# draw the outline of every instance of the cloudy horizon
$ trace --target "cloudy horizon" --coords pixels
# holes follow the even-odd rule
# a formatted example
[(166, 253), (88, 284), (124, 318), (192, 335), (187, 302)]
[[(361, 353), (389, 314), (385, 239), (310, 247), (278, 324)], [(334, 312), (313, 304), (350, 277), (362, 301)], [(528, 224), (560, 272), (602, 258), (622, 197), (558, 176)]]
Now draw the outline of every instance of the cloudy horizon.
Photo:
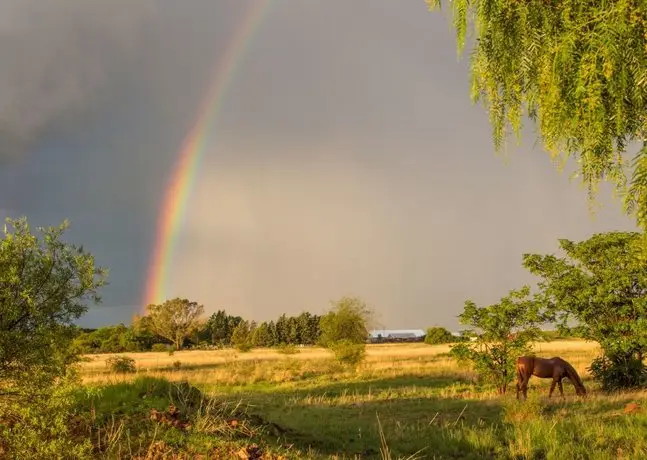
[[(376, 310), (382, 325), (389, 328), (458, 327), (457, 318), (467, 298), (486, 305), (534, 279), (520, 264), (524, 252), (557, 252), (559, 238), (584, 239), (597, 232), (636, 229), (634, 221), (623, 214), (620, 200), (611, 200), (608, 186), (603, 186), (598, 200), (604, 205), (595, 219), (589, 215), (586, 192), (552, 165), (527, 126), (521, 147), (510, 142), (508, 162), (495, 155), (486, 110), (469, 102), (468, 56), (457, 59), (454, 33), (445, 14), (428, 12), (424, 0), (396, 4), (385, 0), (291, 2), (275, 0), (238, 65), (216, 123), (211, 126), (203, 160), (180, 232), (168, 281), (168, 297), (186, 297), (204, 304), (208, 314), (219, 309), (259, 321), (306, 310), (319, 314), (341, 295), (358, 295)], [(0, 54), (13, 65), (0, 68), (0, 215), (27, 216), (32, 225), (56, 225), (68, 217), (72, 225), (66, 238), (89, 249), (110, 272), (109, 285), (102, 291), (103, 305), (92, 309), (81, 322), (85, 327), (129, 322), (140, 307), (162, 199), (180, 147), (213, 80), (212, 69), (225, 52), (247, 8), (255, 1), (138, 2), (62, 0), (51, 5), (33, 0), (7, 0), (0, 5)]]

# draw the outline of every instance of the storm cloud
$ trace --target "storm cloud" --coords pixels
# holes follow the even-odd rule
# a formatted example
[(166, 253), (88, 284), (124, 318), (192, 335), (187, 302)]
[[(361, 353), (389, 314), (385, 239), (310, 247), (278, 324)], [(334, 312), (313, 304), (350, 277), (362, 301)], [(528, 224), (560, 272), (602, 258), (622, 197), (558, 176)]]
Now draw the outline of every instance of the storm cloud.
[[(425, 2), (275, 0), (241, 58), (215, 124), (210, 126), (204, 159), (190, 198), (170, 271), (168, 293), (202, 301), (209, 312), (221, 308), (259, 321), (304, 310), (320, 313), (334, 299), (346, 294), (359, 295), (376, 308), (385, 327), (454, 326), (466, 297), (484, 304), (533, 279), (520, 266), (522, 252), (557, 250), (557, 238), (584, 238), (598, 231), (635, 228), (605, 187), (600, 198), (604, 206), (595, 219), (589, 215), (584, 191), (556, 170), (528, 132), (523, 146), (513, 147), (508, 164), (494, 155), (486, 112), (469, 101), (467, 59), (457, 60), (453, 33), (444, 14), (427, 12)], [(104, 290), (104, 305), (88, 313), (85, 324), (128, 322), (140, 304), (162, 199), (181, 144), (214, 80), (213, 67), (224, 54), (253, 0), (175, 2), (62, 0), (54, 3), (12, 0), (0, 4), (0, 150), (0, 208), (13, 216), (26, 215), (37, 224), (56, 224), (68, 216), (72, 223), (69, 237), (94, 252), (101, 264), (110, 267), (110, 286)]]

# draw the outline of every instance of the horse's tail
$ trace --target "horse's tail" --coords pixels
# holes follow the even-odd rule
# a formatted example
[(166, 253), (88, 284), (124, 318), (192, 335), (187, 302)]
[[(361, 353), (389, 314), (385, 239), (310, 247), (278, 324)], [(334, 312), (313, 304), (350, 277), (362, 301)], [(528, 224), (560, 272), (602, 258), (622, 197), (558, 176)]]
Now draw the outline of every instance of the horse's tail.
[(565, 361), (564, 361), (563, 365), (564, 365), (565, 370), (569, 379), (574, 385), (578, 391), (577, 390), (578, 395), (580, 392), (584, 395), (586, 395), (586, 389), (579, 375), (571, 364)]

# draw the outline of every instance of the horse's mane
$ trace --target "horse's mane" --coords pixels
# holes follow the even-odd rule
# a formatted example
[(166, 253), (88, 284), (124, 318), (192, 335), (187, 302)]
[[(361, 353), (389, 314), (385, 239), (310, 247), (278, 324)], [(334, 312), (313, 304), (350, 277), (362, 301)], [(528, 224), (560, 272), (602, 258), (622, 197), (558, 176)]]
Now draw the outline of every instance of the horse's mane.
[(569, 380), (585, 394), (586, 394), (586, 389), (579, 375), (571, 364), (564, 360), (562, 360), (562, 365), (563, 365), (569, 379)]

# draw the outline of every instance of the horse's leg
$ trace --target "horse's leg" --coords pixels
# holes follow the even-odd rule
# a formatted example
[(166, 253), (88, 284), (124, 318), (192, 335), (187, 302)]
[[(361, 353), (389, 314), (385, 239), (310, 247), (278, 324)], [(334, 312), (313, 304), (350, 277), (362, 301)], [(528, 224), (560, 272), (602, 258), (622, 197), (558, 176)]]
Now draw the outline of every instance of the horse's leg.
[(562, 382), (562, 378), (561, 377), (558, 381), (559, 390), (561, 395), (562, 399), (565, 399), (563, 388)]
[(553, 378), (549, 392), (549, 393), (548, 397), (550, 398), (551, 397), (557, 383), (557, 380), (554, 378)]
[(522, 384), (522, 388), (524, 399), (525, 401), (527, 398), (528, 383), (531, 376), (530, 372), (528, 375), (524, 377), (524, 380)]

